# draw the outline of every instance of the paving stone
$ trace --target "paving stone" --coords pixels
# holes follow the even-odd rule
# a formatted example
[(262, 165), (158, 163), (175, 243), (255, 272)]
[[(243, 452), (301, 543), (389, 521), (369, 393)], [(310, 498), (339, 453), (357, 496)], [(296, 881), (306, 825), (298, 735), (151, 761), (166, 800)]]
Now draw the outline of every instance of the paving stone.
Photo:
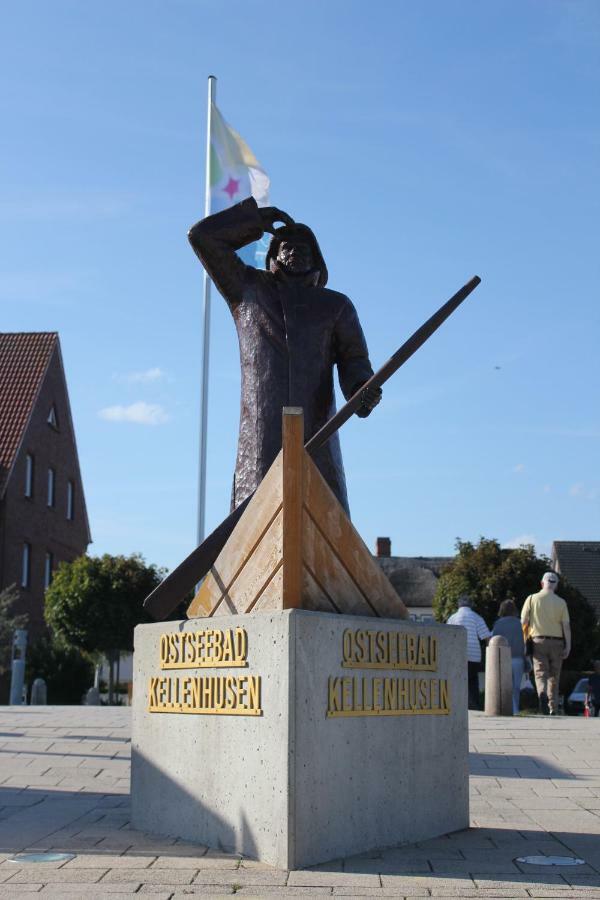
[[(541, 898), (568, 898), (571, 900), (574, 896), (572, 887), (559, 888), (549, 887), (542, 885), (528, 888), (528, 893), (530, 897)], [(592, 888), (578, 888), (577, 892), (578, 896), (587, 900), (598, 900), (600, 897), (600, 891)]]
[(339, 859), (337, 860), (333, 860), (323, 863), (307, 867), (307, 869), (311, 871), (330, 872), (342, 872), (344, 869), (344, 859)]
[(241, 861), (240, 857), (228, 857), (216, 858), (205, 856), (194, 859), (190, 856), (187, 861), (188, 866), (193, 865), (198, 869), (203, 869), (207, 870), (212, 869), (226, 869), (235, 870), (241, 865)]
[[(137, 882), (131, 882), (115, 884), (102, 882), (87, 886), (84, 893), (80, 884), (69, 883), (46, 885), (41, 892), (44, 896), (50, 893), (56, 897), (61, 897), (60, 891), (71, 900), (87, 900), (92, 892), (99, 892), (112, 898), (124, 894), (128, 896), (134, 895), (141, 887), (141, 883)], [(157, 886), (153, 889), (157, 892), (163, 892), (167, 889), (162, 886)]]
[[(80, 900), (131, 900), (132, 897), (138, 896), (138, 893), (125, 892), (121, 891), (115, 892), (108, 892), (105, 890), (90, 890), (89, 893), (86, 889), (85, 897)], [(146, 899), (154, 898), (154, 900), (171, 900), (172, 892), (169, 890), (165, 891), (155, 892), (145, 895)], [(40, 894), (40, 898), (50, 897), (59, 898), (66, 896), (60, 893), (60, 889), (54, 888), (51, 892), (47, 887), (42, 889)]]
[(352, 860), (346, 861), (344, 868), (344, 873), (353, 873), (399, 875), (420, 875), (432, 873), (431, 866), (427, 859), (421, 860), (373, 860), (369, 862), (356, 863)]
[(574, 873), (568, 873), (564, 871), (563, 876), (568, 883), (574, 886), (586, 886), (600, 888), (600, 877), (597, 873), (593, 875)]
[(289, 873), (288, 886), (325, 886), (330, 887), (334, 886), (377, 887), (381, 886), (379, 876), (375, 874), (357, 874), (330, 872), (325, 872), (310, 870), (296, 870)]
[(171, 895), (171, 900), (188, 900), (190, 894), (209, 896), (214, 900), (221, 900), (223, 898), (232, 896), (233, 892), (225, 893), (222, 890), (221, 893), (214, 893), (204, 889), (199, 889), (191, 892), (181, 893), (175, 893)]
[(157, 858), (153, 856), (127, 855), (128, 856), (109, 854), (96, 853), (92, 854), (82, 854), (77, 856), (72, 860), (63, 864), (65, 869), (98, 867), (102, 866), (110, 869), (123, 867), (130, 868), (148, 868), (153, 862)]
[(126, 868), (120, 869), (116, 868), (107, 872), (104, 882), (109, 883), (114, 883), (132, 881), (151, 884), (190, 884), (197, 873), (197, 868), (181, 869), (130, 869)]
[(360, 897), (368, 896), (381, 897), (410, 898), (408, 900), (430, 900), (431, 895), (429, 891), (424, 894), (421, 888), (413, 890), (408, 888), (403, 888), (403, 892), (399, 893), (394, 890), (382, 888), (377, 889), (373, 888), (361, 888), (358, 895), (355, 890), (349, 888), (333, 888), (333, 896)]
[(382, 887), (388, 889), (395, 890), (401, 893), (405, 887), (418, 887), (425, 890), (440, 889), (450, 889), (460, 891), (471, 888), (476, 888), (473, 880), (467, 875), (460, 877), (429, 876), (418, 876), (411, 878), (405, 876), (381, 874), (381, 879)]
[(473, 861), (465, 860), (433, 860), (431, 864), (434, 873), (443, 874), (474, 874), (507, 874), (505, 875), (517, 874), (519, 870), (512, 860), (497, 860), (491, 854), (487, 861), (485, 859)]
[(285, 885), (288, 879), (287, 871), (252, 869), (245, 869), (239, 868), (235, 870), (228, 869), (222, 870), (212, 869), (199, 872), (193, 880), (192, 885), (221, 884), (237, 884), (241, 886), (250, 885)]
[(23, 868), (18, 870), (6, 879), (3, 875), (1, 879), (5, 882), (10, 878), (10, 884), (39, 882), (41, 880), (45, 883), (63, 884), (72, 883), (79, 884), (83, 883), (88, 884), (97, 883), (108, 870), (104, 868), (76, 869), (67, 870), (63, 868), (53, 869), (46, 866), (38, 865), (34, 868)]
[[(189, 869), (194, 867), (199, 868), (200, 864), (204, 857), (200, 852), (195, 858), (192, 854), (183, 856), (169, 856), (163, 855), (156, 857), (147, 857), (151, 860), (155, 860), (152, 864), (152, 868), (170, 869), (185, 868)], [(127, 854), (123, 858), (127, 859), (142, 858)], [(221, 868), (228, 868), (227, 862), (223, 859)], [(235, 866), (239, 865), (239, 859), (235, 859)]]
[(536, 880), (524, 875), (511, 876), (510, 878), (500, 880), (482, 877), (475, 877), (474, 882), (478, 889), (490, 891), (491, 890), (518, 887), (529, 889), (530, 886), (544, 884), (550, 886), (559, 886), (563, 887), (567, 884), (560, 875), (555, 873), (549, 873), (544, 875), (543, 879)]
[(22, 894), (37, 893), (43, 888), (43, 883), (31, 883), (29, 884), (24, 884), (8, 886), (4, 885), (0, 885), (0, 898), (11, 898)]
[[(407, 860), (421, 861), (422, 860), (445, 859), (462, 859), (464, 851), (453, 847), (434, 849), (436, 848), (425, 849), (415, 846), (408, 847), (396, 848), (382, 851), (378, 858), (384, 861), (398, 860), (402, 861)], [(354, 857), (351, 859), (365, 858), (367, 857)], [(347, 866), (348, 860), (345, 861)]]
[(161, 845), (157, 856), (163, 858), (168, 856), (183, 857), (187, 856), (195, 858), (206, 854), (208, 850), (206, 846), (199, 844), (194, 844), (177, 841), (170, 845)]
[[(277, 896), (285, 897), (292, 896), (303, 896), (307, 897), (327, 895), (332, 896), (332, 889), (327, 887), (303, 887), (299, 886), (293, 887), (261, 886), (246, 886), (237, 891), (235, 896), (260, 896), (273, 894)], [(361, 896), (362, 887), (354, 896), (359, 897)]]

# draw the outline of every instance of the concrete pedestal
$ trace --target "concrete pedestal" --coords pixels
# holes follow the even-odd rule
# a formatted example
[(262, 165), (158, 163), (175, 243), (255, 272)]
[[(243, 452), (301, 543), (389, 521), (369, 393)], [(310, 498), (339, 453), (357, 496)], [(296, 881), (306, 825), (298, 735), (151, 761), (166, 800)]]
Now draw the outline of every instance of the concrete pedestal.
[(403, 621), (290, 610), (138, 626), (135, 636), (132, 755), (132, 821), (136, 828), (178, 837), (241, 854), (283, 868), (297, 868), (373, 849), (418, 841), (468, 827), (468, 780), (466, 632), (459, 627), (419, 625)]

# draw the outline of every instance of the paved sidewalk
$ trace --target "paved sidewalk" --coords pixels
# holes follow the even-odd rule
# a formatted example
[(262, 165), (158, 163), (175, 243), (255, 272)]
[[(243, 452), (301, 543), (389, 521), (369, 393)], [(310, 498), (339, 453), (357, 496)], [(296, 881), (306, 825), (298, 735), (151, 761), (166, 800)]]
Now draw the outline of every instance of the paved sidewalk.
[[(39, 893), (43, 897), (119, 900), (136, 896), (167, 900), (183, 900), (192, 896), (270, 896), (423, 897), (600, 897), (600, 719), (542, 718), (489, 719), (480, 714), (471, 714), (472, 829), (416, 845), (336, 861), (308, 870), (287, 872), (173, 839), (158, 838), (129, 828), (130, 712), (126, 709), (82, 707), (0, 707), (0, 898)], [(14, 853), (37, 850), (67, 851), (76, 855), (71, 861), (23, 866), (8, 861)], [(580, 856), (587, 864), (568, 868), (533, 867), (514, 861), (521, 855)]]

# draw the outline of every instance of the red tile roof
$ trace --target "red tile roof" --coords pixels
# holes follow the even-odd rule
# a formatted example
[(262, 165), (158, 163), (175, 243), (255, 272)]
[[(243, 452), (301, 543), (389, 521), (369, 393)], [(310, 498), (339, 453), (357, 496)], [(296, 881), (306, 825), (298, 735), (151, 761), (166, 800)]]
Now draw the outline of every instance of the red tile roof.
[(3, 493), (6, 481), (22, 439), (36, 398), (53, 352), (58, 342), (58, 334), (54, 333), (0, 333), (0, 497)]

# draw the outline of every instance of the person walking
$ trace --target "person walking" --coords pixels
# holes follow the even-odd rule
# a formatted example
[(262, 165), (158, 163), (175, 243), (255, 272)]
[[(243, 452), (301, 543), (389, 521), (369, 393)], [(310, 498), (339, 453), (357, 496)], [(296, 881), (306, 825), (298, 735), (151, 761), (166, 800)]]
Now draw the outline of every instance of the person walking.
[(540, 712), (544, 714), (558, 715), (559, 681), (562, 663), (569, 655), (571, 648), (571, 629), (567, 602), (556, 593), (559, 581), (557, 574), (553, 572), (548, 572), (543, 575), (540, 591), (527, 597), (521, 612), (521, 621), (529, 636), (533, 641), (533, 657), (534, 673), (539, 702)]
[(513, 715), (519, 713), (521, 684), (525, 667), (525, 646), (522, 627), (516, 606), (513, 600), (507, 599), (500, 604), (499, 611), (499, 617), (494, 624), (492, 631), (492, 636), (502, 636), (507, 640), (511, 648), (512, 666), (512, 683)]
[(458, 611), (448, 618), (447, 624), (463, 626), (467, 632), (468, 708), (476, 710), (480, 710), (479, 689), (479, 672), (481, 668), (481, 641), (488, 642), (491, 637), (491, 633), (482, 617), (472, 609), (472, 601), (468, 596), (464, 595), (458, 599)]
[(590, 710), (592, 717), (598, 717), (600, 710), (600, 660), (595, 660), (593, 664), (594, 670), (593, 674), (589, 677), (588, 686), (586, 693), (586, 704)]

